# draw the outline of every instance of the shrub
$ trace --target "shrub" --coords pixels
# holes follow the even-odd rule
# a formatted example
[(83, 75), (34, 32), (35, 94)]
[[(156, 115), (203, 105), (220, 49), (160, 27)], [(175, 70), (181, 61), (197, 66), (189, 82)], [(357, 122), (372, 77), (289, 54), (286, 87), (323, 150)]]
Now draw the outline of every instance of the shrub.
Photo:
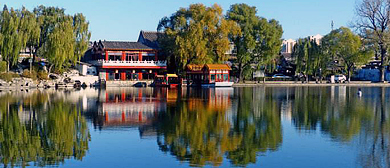
[(38, 72), (38, 76), (37, 74), (38, 79), (43, 80), (48, 80), (48, 73), (44, 72), (45, 71), (42, 71)]
[(19, 77), (19, 75), (11, 72), (7, 73), (0, 73), (0, 79), (7, 81), (7, 82), (12, 81), (13, 78), (18, 77)]
[(38, 79), (37, 78), (37, 73), (34, 69), (31, 73), (30, 71), (26, 69), (27, 70), (24, 70), (21, 76), (23, 77), (30, 78), (34, 80)]
[(3, 72), (5, 72), (7, 69), (7, 63), (4, 61), (0, 61), (0, 73)]

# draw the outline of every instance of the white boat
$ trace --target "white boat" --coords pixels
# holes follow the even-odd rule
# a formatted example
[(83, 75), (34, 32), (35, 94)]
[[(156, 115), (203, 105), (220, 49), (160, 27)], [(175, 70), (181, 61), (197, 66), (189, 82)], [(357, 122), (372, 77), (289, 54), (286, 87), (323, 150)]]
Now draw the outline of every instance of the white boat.
[(214, 83), (206, 84), (202, 84), (202, 87), (232, 87), (234, 83), (235, 82), (216, 82)]
[(235, 82), (215, 82), (215, 87), (232, 87), (234, 83)]

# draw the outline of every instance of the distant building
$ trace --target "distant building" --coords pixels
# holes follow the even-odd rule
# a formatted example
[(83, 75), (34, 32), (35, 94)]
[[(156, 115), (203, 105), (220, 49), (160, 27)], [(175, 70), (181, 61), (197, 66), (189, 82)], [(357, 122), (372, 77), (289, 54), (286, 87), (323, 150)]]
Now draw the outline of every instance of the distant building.
[(286, 40), (283, 40), (282, 45), (281, 55), (287, 60), (291, 60), (291, 56), (294, 50), (294, 47), (296, 43), (296, 40), (290, 39)]
[(83, 61), (94, 65), (97, 69), (99, 76), (99, 78), (108, 81), (124, 81), (152, 79), (159, 73), (160, 73), (167, 68), (166, 58), (158, 53), (160, 49), (157, 40), (160, 34), (157, 32), (151, 32), (141, 31), (137, 42), (117, 41), (96, 41), (92, 44), (92, 48), (88, 51)]
[(316, 42), (318, 46), (319, 45), (321, 44), (321, 39), (322, 41), (323, 36), (319, 34), (318, 34), (314, 36), (309, 36), (310, 40), (312, 40)]
[(296, 40), (290, 39), (286, 40), (283, 40), (282, 45), (282, 51), (280, 52), (284, 53), (288, 53), (290, 54), (294, 51), (294, 47), (296, 43)]

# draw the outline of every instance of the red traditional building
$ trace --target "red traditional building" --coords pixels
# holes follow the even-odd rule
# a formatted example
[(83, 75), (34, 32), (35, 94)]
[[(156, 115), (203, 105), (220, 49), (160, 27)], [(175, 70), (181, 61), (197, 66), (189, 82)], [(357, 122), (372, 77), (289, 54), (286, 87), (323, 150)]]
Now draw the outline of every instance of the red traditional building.
[(229, 74), (231, 69), (229, 65), (225, 64), (211, 64), (197, 65), (189, 64), (191, 65), (187, 65), (186, 72), (186, 74), (187, 84), (191, 86), (199, 86), (197, 85), (206, 86), (227, 87), (233, 86), (233, 82), (230, 81), (230, 76)]
[(167, 63), (165, 57), (159, 55), (159, 49), (157, 41), (159, 33), (155, 32), (147, 32), (141, 31), (138, 42), (112, 41), (102, 41), (94, 42), (91, 49), (88, 57), (84, 61), (96, 66), (101, 80), (102, 79), (109, 81), (148, 80), (152, 80), (154, 76), (164, 71), (167, 67)]

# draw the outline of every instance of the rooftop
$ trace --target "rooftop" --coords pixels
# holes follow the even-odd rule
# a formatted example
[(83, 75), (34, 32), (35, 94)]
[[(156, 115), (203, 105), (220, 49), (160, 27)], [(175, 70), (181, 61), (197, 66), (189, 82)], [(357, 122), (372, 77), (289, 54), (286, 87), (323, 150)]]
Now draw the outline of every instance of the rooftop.
[(205, 64), (205, 67), (209, 70), (231, 70), (230, 66), (226, 64)]
[(154, 49), (142, 43), (138, 42), (134, 42), (118, 41), (101, 41), (102, 44), (105, 49), (111, 49), (134, 50), (138, 49), (147, 50), (151, 50)]

